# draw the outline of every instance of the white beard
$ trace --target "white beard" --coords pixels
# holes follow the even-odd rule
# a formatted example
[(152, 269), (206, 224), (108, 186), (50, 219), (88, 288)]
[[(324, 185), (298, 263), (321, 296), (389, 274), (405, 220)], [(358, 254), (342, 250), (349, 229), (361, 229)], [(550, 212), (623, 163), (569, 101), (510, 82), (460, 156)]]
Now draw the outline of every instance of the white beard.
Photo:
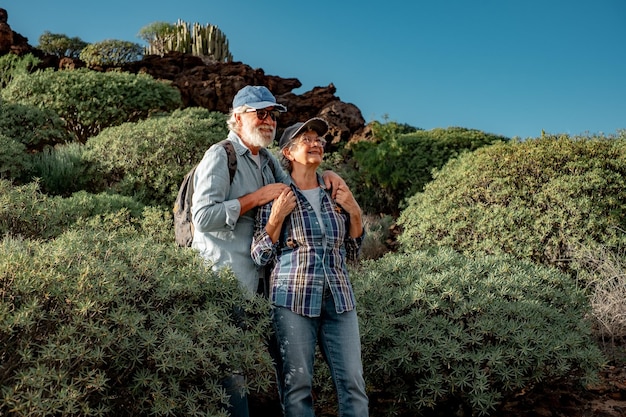
[(276, 133), (274, 128), (266, 125), (262, 125), (257, 127), (250, 125), (245, 125), (242, 132), (243, 136), (242, 138), (251, 145), (254, 146), (266, 148), (271, 144), (275, 137), (275, 133)]

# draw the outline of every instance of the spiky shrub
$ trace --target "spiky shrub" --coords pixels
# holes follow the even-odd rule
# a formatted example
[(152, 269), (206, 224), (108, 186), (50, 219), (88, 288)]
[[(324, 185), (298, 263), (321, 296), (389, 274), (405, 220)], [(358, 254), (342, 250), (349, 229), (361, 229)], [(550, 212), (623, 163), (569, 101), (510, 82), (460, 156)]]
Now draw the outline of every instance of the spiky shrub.
[(360, 254), (360, 258), (364, 260), (371, 259), (377, 259), (393, 249), (389, 244), (391, 237), (391, 230), (393, 223), (392, 217), (388, 215), (380, 215), (376, 216), (372, 215), (366, 215), (363, 217), (363, 221), (365, 232), (365, 237), (362, 244)]
[(28, 73), (41, 62), (40, 60), (30, 53), (20, 56), (12, 53), (8, 53), (0, 57), (0, 90), (8, 85), (16, 75), (21, 74)]
[[(609, 345), (619, 346), (618, 341), (626, 338), (626, 253), (622, 247), (617, 250), (609, 250), (601, 245), (596, 245), (592, 247), (578, 246), (573, 251), (573, 260), (581, 265), (579, 277), (580, 281), (585, 283), (589, 291), (589, 295), (595, 327), (595, 334)], [(626, 351), (621, 354), (626, 355)]]
[(466, 415), (487, 415), (508, 395), (537, 383), (547, 383), (570, 373), (592, 380), (603, 359), (590, 337), (590, 324), (583, 319), (589, 311), (584, 293), (564, 274), (556, 270), (504, 256), (478, 256), (467, 258), (447, 248), (410, 254), (390, 254), (376, 261), (367, 261), (351, 274), (357, 300), (362, 343), (364, 372), (370, 395), (372, 415), (418, 415), (433, 409), (457, 410), (464, 407)]
[(180, 19), (175, 24), (171, 24), (164, 22), (155, 22), (142, 28), (138, 35), (149, 44), (145, 49), (146, 54), (163, 55), (168, 52), (174, 51), (192, 54), (198, 56), (206, 56), (217, 62), (231, 62), (233, 58), (229, 50), (228, 40), (225, 34), (215, 25), (211, 24), (201, 25), (196, 22), (192, 25)]
[(195, 108), (189, 108), (166, 116), (156, 117), (135, 123), (129, 123), (116, 127), (107, 129), (87, 143), (85, 157), (95, 171), (90, 177), (105, 180), (107, 184), (102, 184), (121, 194), (131, 196), (146, 204), (172, 206), (181, 182), (187, 171), (200, 161), (205, 151), (213, 144), (227, 137), (226, 115)]
[(38, 71), (32, 74), (21, 74), (15, 77), (6, 89), (2, 90), (2, 97), (7, 101), (22, 104), (28, 104), (52, 110), (65, 121), (65, 128), (78, 140), (83, 143), (89, 138), (96, 135), (104, 128), (144, 119), (157, 112), (171, 111), (181, 106), (181, 99), (179, 90), (164, 82), (158, 81), (148, 75), (117, 72), (98, 72), (83, 68), (74, 70), (54, 71), (50, 70)]
[[(140, 236), (133, 227), (128, 226), (126, 214), (119, 212), (99, 220), (93, 219), (79, 229), (68, 231), (56, 239), (45, 243), (4, 238), (0, 243), (0, 384), (3, 400), (0, 406), (0, 414), (16, 416), (41, 415), (90, 416), (139, 416), (144, 415), (227, 416), (225, 409), (227, 398), (219, 381), (233, 369), (239, 369), (246, 375), (250, 390), (265, 390), (271, 385), (272, 366), (262, 340), (268, 329), (268, 313), (265, 299), (245, 299), (232, 273), (213, 273), (196, 253), (168, 244), (160, 244), (148, 237)], [(232, 313), (238, 306), (249, 314), (240, 317)]]
[(363, 201), (366, 212), (391, 214), (397, 216), (405, 204), (405, 199), (422, 190), (425, 185), (432, 180), (432, 170), (440, 168), (449, 160), (466, 151), (472, 151), (486, 145), (507, 139), (501, 136), (489, 134), (476, 130), (461, 128), (434, 129), (429, 131), (420, 130), (408, 131), (408, 127), (391, 123), (375, 124), (372, 130), (374, 137), (372, 141), (363, 141), (350, 146), (358, 174), (358, 179), (353, 185), (359, 201)]
[(606, 137), (575, 137), (561, 136), (527, 140), (523, 142), (504, 143), (482, 148), (453, 160), (435, 175), (435, 179), (411, 199), (397, 222), (405, 229), (398, 239), (408, 251), (435, 246), (448, 246), (469, 254), (476, 252), (499, 254), (503, 253), (545, 264), (567, 268), (571, 257), (570, 248), (581, 243), (598, 243), (614, 248), (624, 244), (624, 234), (619, 229), (626, 229), (626, 139)]
[(48, 194), (68, 196), (77, 191), (84, 189), (88, 183), (88, 179), (86, 176), (87, 168), (82, 157), (83, 145), (79, 143), (71, 143), (64, 145), (59, 145), (52, 147), (44, 148), (43, 151), (32, 155), (32, 168), (31, 175), (39, 180), (39, 184), (42, 190)]

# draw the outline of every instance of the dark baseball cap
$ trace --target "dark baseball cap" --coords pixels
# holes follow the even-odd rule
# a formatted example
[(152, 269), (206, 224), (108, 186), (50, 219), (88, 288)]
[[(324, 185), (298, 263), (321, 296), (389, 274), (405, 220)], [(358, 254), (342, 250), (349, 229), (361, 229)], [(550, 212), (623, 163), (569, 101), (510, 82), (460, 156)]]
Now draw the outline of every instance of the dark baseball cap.
[(291, 142), (294, 138), (307, 131), (312, 130), (316, 132), (319, 136), (323, 136), (328, 130), (328, 125), (326, 121), (320, 118), (315, 117), (310, 119), (305, 122), (299, 122), (285, 129), (279, 141), (279, 145), (281, 149), (282, 149)]

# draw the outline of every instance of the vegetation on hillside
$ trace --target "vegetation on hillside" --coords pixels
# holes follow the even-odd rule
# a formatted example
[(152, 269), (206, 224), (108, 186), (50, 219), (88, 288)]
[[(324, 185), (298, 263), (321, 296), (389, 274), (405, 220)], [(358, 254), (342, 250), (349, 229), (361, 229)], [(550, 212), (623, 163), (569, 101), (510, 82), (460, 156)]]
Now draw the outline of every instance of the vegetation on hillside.
[(350, 146), (350, 155), (353, 167), (349, 177), (359, 199), (366, 210), (398, 216), (401, 210), (405, 207), (406, 199), (423, 190), (424, 186), (432, 180), (432, 170), (440, 168), (453, 158), (465, 152), (470, 152), (487, 145), (501, 141), (506, 142), (507, 138), (471, 129), (457, 127), (445, 128), (437, 128), (429, 131), (413, 129), (407, 126), (391, 122), (384, 124), (375, 121), (372, 125), (373, 139), (366, 141), (361, 141)]
[(147, 75), (116, 72), (96, 72), (84, 68), (75, 70), (63, 71), (44, 70), (33, 73), (19, 73), (1, 93), (3, 99), (10, 103), (34, 106), (53, 111), (65, 122), (65, 129), (79, 141), (83, 143), (107, 127), (140, 120), (160, 111), (171, 111), (181, 106), (180, 91), (164, 82), (158, 81)]
[[(234, 365), (246, 375), (251, 397), (274, 398), (276, 394), (270, 358), (261, 341), (268, 330), (267, 299), (246, 300), (229, 271), (212, 272), (192, 250), (174, 244), (171, 208), (179, 182), (210, 145), (226, 137), (226, 115), (195, 108), (181, 109), (180, 95), (173, 87), (145, 76), (85, 70), (16, 71), (0, 94), (0, 392), (0, 414), (16, 416), (38, 415), (101, 416), (225, 415), (226, 398), (219, 381)], [(614, 137), (545, 137), (519, 142), (464, 128), (422, 130), (393, 122), (375, 122), (376, 139), (326, 155), (327, 162), (350, 182), (367, 214), (369, 241), (364, 261), (350, 269), (360, 314), (365, 375), (375, 415), (415, 416), (441, 407), (457, 415), (489, 415), (504, 398), (533, 384), (569, 375), (591, 379), (604, 361), (591, 334), (592, 327), (615, 338), (625, 337), (623, 321), (626, 301), (615, 298), (612, 311), (601, 315), (589, 307), (600, 305), (595, 297), (611, 291), (610, 284), (623, 275), (626, 139), (622, 132)], [(335, 401), (326, 369), (318, 367), (315, 389), (318, 408)], [(386, 234), (397, 215), (401, 228), (401, 252), (388, 253)], [(588, 256), (588, 251), (602, 256), (607, 262)]]
[(461, 156), (450, 162), (435, 174), (435, 179), (425, 186), (424, 191), (413, 196), (398, 220), (404, 231), (399, 239), (405, 250), (410, 251), (436, 246), (451, 247), (463, 253), (509, 254), (518, 258), (566, 269), (571, 267), (574, 249), (579, 246), (592, 247), (597, 243), (613, 250), (626, 245), (626, 135), (608, 138), (601, 136), (585, 137), (549, 136), (521, 142), (495, 144)]
[(64, 34), (51, 33), (50, 31), (44, 31), (42, 35), (39, 38), (37, 48), (48, 54), (54, 55), (60, 58), (64, 57), (79, 58), (81, 51), (89, 44), (78, 37), (73, 37), (71, 38)]
[(153, 54), (162, 56), (169, 52), (173, 51), (191, 54), (196, 56), (207, 57), (216, 62), (232, 62), (233, 57), (230, 51), (227, 36), (215, 25), (211, 24), (201, 25), (196, 22), (192, 24), (178, 19), (175, 25), (165, 22), (154, 22), (146, 26), (141, 29), (138, 36), (147, 42), (148, 46), (144, 49), (146, 54)]

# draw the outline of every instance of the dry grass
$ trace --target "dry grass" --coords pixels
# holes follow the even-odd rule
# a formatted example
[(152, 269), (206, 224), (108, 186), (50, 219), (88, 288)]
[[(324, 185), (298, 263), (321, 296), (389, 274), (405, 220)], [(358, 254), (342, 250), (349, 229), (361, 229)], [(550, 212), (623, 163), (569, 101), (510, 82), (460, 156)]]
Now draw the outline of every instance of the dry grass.
[(586, 248), (577, 251), (577, 260), (585, 269), (584, 281), (589, 290), (590, 301), (597, 334), (599, 338), (604, 339), (609, 338), (614, 341), (626, 338), (626, 257), (623, 251), (615, 252), (600, 248), (590, 249)]
[(365, 237), (361, 249), (361, 260), (372, 259), (378, 259), (390, 250), (392, 234), (391, 230), (393, 226), (394, 221), (392, 217), (388, 215), (364, 215), (363, 220), (365, 231)]

